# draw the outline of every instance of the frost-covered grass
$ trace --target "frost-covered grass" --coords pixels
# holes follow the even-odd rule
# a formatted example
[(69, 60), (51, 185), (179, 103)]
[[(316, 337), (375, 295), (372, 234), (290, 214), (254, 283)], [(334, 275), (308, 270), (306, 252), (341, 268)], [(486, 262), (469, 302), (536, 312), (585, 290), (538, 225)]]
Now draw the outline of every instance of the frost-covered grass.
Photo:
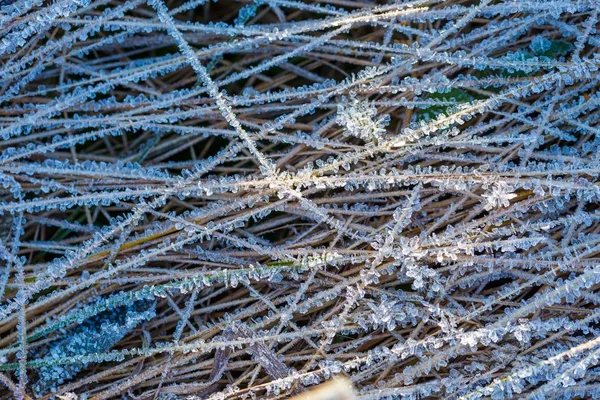
[(287, 0), (50, 0), (0, 0), (0, 329), (0, 398), (119, 399), (284, 399), (337, 375), (347, 375), (361, 398), (526, 399), (600, 398), (600, 210), (599, 53), (598, 2), (590, 0), (447, 1)]

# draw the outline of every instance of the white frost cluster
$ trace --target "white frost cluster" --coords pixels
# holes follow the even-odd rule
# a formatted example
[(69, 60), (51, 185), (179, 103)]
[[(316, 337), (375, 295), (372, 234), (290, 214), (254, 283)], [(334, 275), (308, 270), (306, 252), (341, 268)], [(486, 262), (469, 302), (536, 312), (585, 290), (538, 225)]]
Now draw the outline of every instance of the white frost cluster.
[(484, 208), (489, 211), (495, 208), (508, 207), (510, 204), (510, 200), (518, 196), (514, 192), (514, 188), (513, 188), (505, 182), (499, 182), (494, 184), (492, 188), (482, 195), (486, 201)]
[(376, 142), (380, 141), (385, 133), (385, 128), (389, 123), (389, 115), (378, 116), (378, 111), (376, 107), (366, 99), (360, 99), (353, 95), (349, 99), (345, 99), (338, 106), (338, 110), (336, 119), (336, 123), (344, 127), (344, 136), (353, 136), (362, 139), (367, 142)]

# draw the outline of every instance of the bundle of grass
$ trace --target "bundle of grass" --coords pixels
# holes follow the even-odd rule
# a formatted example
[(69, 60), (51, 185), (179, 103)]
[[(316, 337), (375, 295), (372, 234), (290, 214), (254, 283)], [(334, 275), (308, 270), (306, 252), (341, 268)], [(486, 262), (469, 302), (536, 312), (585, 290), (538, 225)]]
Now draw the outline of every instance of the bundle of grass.
[(598, 108), (598, 7), (593, 0), (462, 1), (274, 0), (3, 0), (0, 17), (0, 399), (280, 399), (303, 395), (334, 376), (346, 376), (356, 399), (599, 398), (600, 214)]

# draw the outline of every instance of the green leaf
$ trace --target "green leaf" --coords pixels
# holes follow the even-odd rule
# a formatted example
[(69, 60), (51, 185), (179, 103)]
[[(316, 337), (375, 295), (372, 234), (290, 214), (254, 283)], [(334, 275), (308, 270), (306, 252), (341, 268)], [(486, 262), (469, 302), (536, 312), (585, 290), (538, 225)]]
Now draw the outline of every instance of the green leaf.
[[(473, 96), (466, 92), (460, 89), (453, 88), (445, 93), (436, 92), (429, 95), (425, 99), (435, 100), (447, 102), (464, 103), (473, 101)], [(447, 114), (451, 105), (435, 105), (433, 106), (429, 106), (417, 109), (415, 113), (417, 121), (422, 120), (428, 121), (434, 119), (441, 114)]]

